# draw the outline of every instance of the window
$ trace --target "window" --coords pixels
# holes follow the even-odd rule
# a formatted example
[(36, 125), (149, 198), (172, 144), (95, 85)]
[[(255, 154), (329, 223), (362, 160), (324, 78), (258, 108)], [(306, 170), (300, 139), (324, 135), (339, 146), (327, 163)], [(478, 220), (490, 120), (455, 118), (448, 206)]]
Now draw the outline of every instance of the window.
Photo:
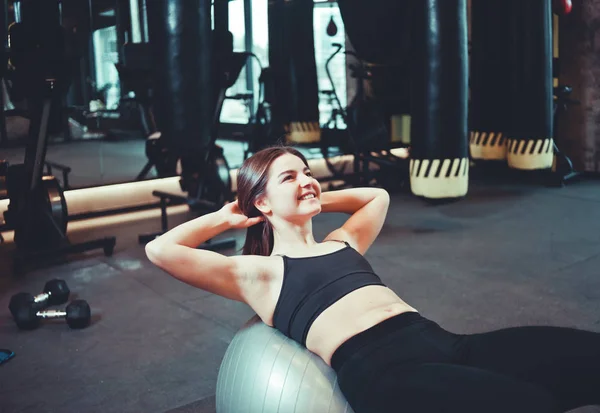
[[(228, 97), (239, 94), (252, 94), (254, 98), (250, 100), (242, 100), (226, 99), (223, 105), (220, 120), (224, 123), (231, 123), (246, 124), (256, 109), (260, 97), (258, 79), (261, 73), (261, 68), (268, 67), (268, 0), (238, 0), (229, 2), (229, 29), (234, 39), (234, 52), (246, 51), (254, 53), (258, 59), (250, 58), (246, 66), (241, 72), (236, 82), (227, 92)], [(251, 27), (246, 27), (246, 22), (252, 22)]]
[[(228, 96), (244, 93), (253, 93), (255, 98), (251, 109), (246, 105), (244, 101), (227, 99), (224, 104), (220, 120), (225, 123), (247, 123), (250, 115), (249, 110), (255, 110), (259, 97), (259, 87), (258, 80), (261, 68), (269, 66), (268, 45), (268, 0), (237, 0), (229, 3), (229, 29), (234, 37), (234, 51), (249, 51), (255, 54), (260, 61), (260, 67), (255, 58), (251, 58), (248, 64), (239, 77), (237, 81), (228, 91)], [(316, 1), (313, 20), (318, 87), (319, 91), (329, 91), (333, 89), (325, 68), (326, 61), (330, 57), (334, 50), (331, 43), (339, 43), (345, 46), (345, 30), (337, 2)], [(342, 106), (345, 107), (347, 101), (346, 84), (346, 61), (344, 53), (340, 53), (331, 62), (329, 66), (335, 88)], [(320, 100), (319, 107), (321, 124), (326, 124), (332, 116), (332, 110), (337, 107), (330, 95), (320, 94)], [(327, 28), (330, 22), (332, 18), (337, 26), (337, 34), (331, 38), (327, 33)], [(337, 118), (337, 128), (345, 128), (342, 119)], [(251, 6), (248, 10), (249, 16), (244, 16), (244, 4)], [(251, 67), (251, 76), (247, 76), (247, 68)], [(248, 21), (252, 23), (250, 28), (245, 28)]]
[[(253, 101), (234, 99), (225, 99), (220, 119), (224, 123), (246, 124), (257, 106), (259, 97), (259, 79), (261, 68), (269, 66), (268, 45), (268, 0), (239, 0), (229, 2), (229, 29), (233, 35), (234, 52), (248, 51), (254, 53), (258, 59), (250, 58), (246, 66), (241, 72), (236, 82), (227, 92), (228, 96), (251, 93), (254, 97)], [(315, 49), (315, 56), (319, 91), (331, 91), (333, 87), (326, 73), (325, 65), (334, 50), (332, 43), (345, 44), (345, 30), (337, 2), (316, 0), (313, 18)], [(94, 41), (97, 89), (106, 88), (106, 106), (110, 109), (117, 109), (119, 101), (119, 77), (114, 65), (118, 60), (116, 49), (116, 29), (114, 26), (94, 31)], [(333, 82), (342, 107), (347, 105), (346, 80), (346, 61), (344, 53), (340, 53), (331, 62), (329, 67)], [(332, 116), (332, 110), (337, 107), (331, 96), (321, 93), (319, 107), (321, 124), (326, 124)], [(334, 37), (327, 34), (327, 28), (332, 18), (337, 27), (337, 33)], [(337, 127), (344, 128), (341, 118), (337, 122)], [(142, 27), (137, 27), (138, 36), (141, 36)], [(247, 27), (247, 22), (251, 22), (251, 27)]]
[[(246, 51), (246, 30), (244, 10), (244, 1), (238, 0), (229, 2), (229, 30), (233, 35), (233, 48), (235, 52)], [(244, 124), (248, 122), (249, 118), (249, 109), (245, 104), (245, 100), (231, 99), (226, 99), (223, 104), (223, 107), (221, 112), (220, 121), (226, 123), (235, 123)], [(252, 89), (252, 84), (248, 85), (247, 72), (246, 66), (241, 72), (236, 82), (227, 92), (227, 96), (231, 96), (239, 94), (248, 94)]]
[(251, 57), (252, 79), (252, 90), (254, 94), (253, 111), (257, 109), (259, 102), (261, 98), (259, 84), (258, 80), (261, 74), (261, 70), (269, 66), (269, 45), (268, 40), (269, 36), (268, 29), (268, 0), (245, 0), (252, 4), (251, 13), (252, 28), (251, 37), (247, 43), (251, 46), (251, 52), (255, 54), (257, 59)]
[(95, 72), (96, 83), (94, 87), (94, 92), (96, 96), (92, 99), (100, 99), (104, 102), (106, 109), (117, 109), (119, 104), (120, 96), (120, 86), (119, 77), (115, 65), (118, 61), (117, 43), (116, 26), (111, 26), (94, 31), (93, 36), (93, 41)]
[[(333, 58), (329, 65), (329, 69), (333, 83), (329, 80), (326, 70), (326, 63), (335, 50), (332, 44), (338, 43), (345, 47), (345, 31), (340, 11), (337, 2), (315, 2), (314, 15), (314, 27), (315, 57), (317, 69), (318, 87), (320, 92), (319, 101), (320, 121), (321, 125), (326, 125), (332, 117), (332, 113), (333, 109), (339, 109), (334, 101), (332, 96), (324, 94), (322, 92), (335, 89), (341, 105), (343, 109), (347, 105), (346, 78), (346, 60), (343, 50)], [(337, 27), (337, 34), (333, 36), (327, 35), (327, 28), (332, 20)], [(336, 127), (340, 129), (344, 129), (345, 125), (339, 116), (335, 123)]]
[[(252, 22), (252, 52), (257, 55), (263, 67), (267, 67), (269, 63), (268, 48), (268, 0), (251, 0), (252, 7), (251, 12)], [(256, 78), (261, 74), (257, 73)]]

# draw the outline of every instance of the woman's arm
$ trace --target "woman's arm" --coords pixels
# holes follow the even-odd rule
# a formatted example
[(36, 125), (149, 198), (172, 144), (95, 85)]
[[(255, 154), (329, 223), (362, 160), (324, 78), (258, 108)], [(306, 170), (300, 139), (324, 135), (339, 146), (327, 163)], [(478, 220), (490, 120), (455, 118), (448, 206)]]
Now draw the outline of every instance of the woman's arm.
[(184, 223), (174, 228), (147, 244), (149, 246), (160, 244), (176, 244), (192, 248), (196, 248), (203, 243), (221, 233), (230, 229), (230, 225), (227, 220), (225, 215), (220, 211), (216, 211), (199, 217)]
[(234, 256), (230, 257), (208, 250), (196, 249), (199, 245), (231, 227), (225, 215), (220, 212), (215, 212), (198, 217), (174, 228), (147, 244), (145, 250), (148, 259), (155, 265), (179, 280), (193, 286), (230, 299), (245, 302), (244, 285), (251, 279), (254, 266), (249, 257), (243, 256)]
[(389, 197), (388, 193), (384, 189), (367, 187), (363, 187), (359, 188), (353, 188), (334, 191), (325, 192), (321, 194), (321, 200), (322, 212), (338, 212), (352, 214), (356, 212), (368, 203), (377, 197)]
[(322, 212), (346, 212), (352, 216), (339, 228), (330, 233), (325, 239), (345, 240), (354, 248), (363, 255), (376, 239), (385, 221), (390, 201), (389, 194), (384, 189), (376, 188), (355, 188), (323, 193), (321, 197)]

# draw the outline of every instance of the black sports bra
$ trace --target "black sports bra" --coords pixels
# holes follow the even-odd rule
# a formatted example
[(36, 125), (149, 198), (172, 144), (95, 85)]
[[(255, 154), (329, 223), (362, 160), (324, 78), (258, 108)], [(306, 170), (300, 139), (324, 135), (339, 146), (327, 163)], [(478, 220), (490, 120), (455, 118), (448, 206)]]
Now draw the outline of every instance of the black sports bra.
[(347, 245), (339, 250), (319, 256), (297, 258), (282, 256), (284, 261), (284, 278), (280, 294), (275, 309), (273, 318), (275, 327), (287, 336), (305, 346), (309, 328), (317, 317), (330, 306), (344, 296), (357, 289), (369, 285), (384, 285), (378, 275), (374, 271), (366, 259), (346, 242), (342, 241)]

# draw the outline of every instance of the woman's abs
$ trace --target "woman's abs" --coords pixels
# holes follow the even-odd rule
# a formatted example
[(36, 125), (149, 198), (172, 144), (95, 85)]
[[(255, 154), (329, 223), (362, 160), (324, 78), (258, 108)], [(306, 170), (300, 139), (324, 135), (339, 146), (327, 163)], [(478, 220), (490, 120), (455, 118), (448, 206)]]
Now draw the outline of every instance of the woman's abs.
[(329, 365), (333, 354), (339, 346), (353, 336), (372, 327), (386, 319), (408, 311), (418, 311), (406, 303), (387, 287), (378, 285), (364, 286), (348, 294), (333, 304), (319, 315), (310, 327), (307, 337), (306, 346), (309, 350), (318, 355)]

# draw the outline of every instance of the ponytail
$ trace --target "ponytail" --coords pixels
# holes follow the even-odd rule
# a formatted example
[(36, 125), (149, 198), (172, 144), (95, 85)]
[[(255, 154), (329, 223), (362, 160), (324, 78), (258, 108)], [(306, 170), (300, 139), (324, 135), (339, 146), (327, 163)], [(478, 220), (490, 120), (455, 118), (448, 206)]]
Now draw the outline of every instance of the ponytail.
[(269, 256), (272, 251), (274, 243), (274, 238), (271, 224), (267, 219), (253, 226), (248, 228), (242, 254), (245, 255), (252, 255)]

